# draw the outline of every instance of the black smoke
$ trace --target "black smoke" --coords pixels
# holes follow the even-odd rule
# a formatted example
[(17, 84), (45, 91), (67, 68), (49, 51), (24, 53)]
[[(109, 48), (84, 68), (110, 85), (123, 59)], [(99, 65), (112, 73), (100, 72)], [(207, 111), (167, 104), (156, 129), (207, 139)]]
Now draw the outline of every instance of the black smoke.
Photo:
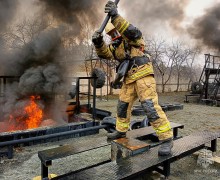
[(19, 75), (23, 74), (28, 69), (33, 67), (42, 66), (46, 65), (50, 63), (58, 64), (59, 62), (59, 51), (61, 44), (61, 40), (63, 32), (63, 28), (51, 28), (41, 32), (40, 34), (25, 46), (24, 45), (23, 49), (17, 52), (10, 57), (12, 57), (11, 62), (15, 63), (17, 68), (14, 72), (15, 73), (16, 72), (18, 76)]
[(60, 51), (61, 41), (63, 33), (63, 28), (50, 28), (50, 29), (42, 31), (39, 35), (26, 45), (22, 49), (18, 51), (14, 51), (12, 54), (8, 55), (8, 62), (4, 64), (7, 71), (7, 75), (13, 75), (20, 76), (19, 83), (7, 84), (5, 97), (5, 101), (3, 104), (4, 119), (8, 120), (10, 115), (21, 115), (25, 106), (29, 101), (29, 96), (39, 96), (42, 98), (36, 102), (45, 111), (44, 118), (52, 117), (56, 119), (50, 111), (55, 107), (54, 95), (58, 94), (62, 94), (65, 90), (65, 81), (64, 77), (65, 75), (65, 71), (62, 65), (61, 60), (61, 56)]
[(220, 51), (220, 3), (216, 4), (215, 5), (215, 6), (206, 10), (204, 15), (196, 19), (195, 19), (193, 23), (188, 29), (189, 34), (201, 44), (213, 49)]
[[(66, 92), (65, 79), (65, 69), (63, 59), (66, 54), (62, 52), (64, 44), (62, 42), (68, 33), (69, 28), (73, 31), (67, 35), (73, 38), (80, 36), (84, 24), (88, 23), (93, 25), (97, 24), (99, 18), (103, 18), (104, 17), (99, 15), (99, 11), (103, 13), (103, 6), (99, 9), (100, 2), (98, 3), (94, 0), (89, 1), (85, 0), (79, 2), (66, 0), (58, 1), (59, 0), (47, 1), (39, 0), (41, 6), (43, 6), (43, 15), (52, 15), (55, 21), (55, 25), (47, 28), (22, 47), (22, 49), (13, 50), (2, 58), (1, 59), (2, 64), (4, 64), (4, 75), (20, 76), (19, 83), (7, 84), (7, 92), (5, 95), (5, 100), (3, 103), (4, 120), (8, 120), (8, 117), (15, 112), (18, 112), (15, 114), (22, 114), (22, 110), (29, 100), (28, 99), (31, 95), (41, 96), (41, 101), (37, 102), (44, 110), (47, 114), (47, 117), (57, 120), (61, 117), (56, 114), (57, 117), (53, 117), (53, 111), (57, 106), (54, 100), (56, 94), (62, 94)], [(8, 4), (8, 14), (10, 9), (15, 10), (14, 4)], [(12, 12), (11, 17), (12, 18), (14, 14)]]
[(126, 18), (127, 16), (131, 23), (138, 27), (144, 32), (151, 34), (155, 32), (159, 29), (163, 31), (167, 31), (167, 27), (178, 33), (182, 31), (181, 22), (183, 21), (185, 14), (184, 15), (184, 10), (187, 5), (189, 1), (190, 0), (164, 0), (166, 1), (158, 0), (141, 0), (135, 1), (131, 0), (128, 0), (124, 1), (120, 1), (118, 6), (122, 8), (120, 9), (125, 12)]
[(108, 1), (86, 0), (39, 0), (39, 1), (44, 8), (44, 12), (50, 13), (58, 22), (65, 23), (72, 25), (74, 28), (74, 35), (77, 36), (81, 33), (83, 26), (84, 22), (94, 26), (98, 25), (103, 18), (104, 13), (104, 4)]
[(21, 77), (19, 83), (20, 94), (27, 96), (28, 95), (45, 95), (46, 93), (50, 94), (59, 92), (60, 88), (61, 85), (62, 87), (62, 72), (59, 67), (53, 64), (47, 64), (47, 65), (29, 68)]

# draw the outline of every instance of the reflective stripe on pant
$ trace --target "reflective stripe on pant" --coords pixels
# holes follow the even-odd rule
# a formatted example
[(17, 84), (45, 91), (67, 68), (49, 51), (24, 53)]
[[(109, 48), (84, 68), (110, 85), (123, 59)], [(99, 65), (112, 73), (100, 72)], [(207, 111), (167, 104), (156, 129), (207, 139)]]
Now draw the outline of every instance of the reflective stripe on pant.
[(126, 132), (129, 128), (130, 125), (131, 109), (135, 100), (139, 98), (142, 104), (143, 108), (146, 112), (149, 120), (156, 133), (158, 136), (159, 140), (164, 140), (173, 137), (173, 134), (171, 129), (170, 124), (166, 116), (166, 115), (158, 103), (158, 96), (156, 90), (156, 84), (155, 80), (153, 76), (148, 76), (129, 84), (123, 84), (122, 88), (119, 95), (119, 105), (120, 103), (125, 104), (127, 104), (126, 108), (118, 108), (117, 116), (116, 129), (121, 132)]

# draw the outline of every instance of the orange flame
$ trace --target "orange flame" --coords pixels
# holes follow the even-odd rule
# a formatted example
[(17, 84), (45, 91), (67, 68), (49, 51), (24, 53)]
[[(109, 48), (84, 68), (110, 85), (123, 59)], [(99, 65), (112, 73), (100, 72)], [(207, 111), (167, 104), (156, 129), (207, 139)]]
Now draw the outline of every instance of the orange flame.
[(39, 96), (35, 97), (36, 96), (31, 96), (30, 98), (30, 102), (29, 106), (26, 106), (24, 110), (28, 116), (28, 118), (26, 120), (27, 127), (28, 129), (33, 128), (37, 128), (41, 122), (42, 121), (43, 113), (42, 109), (37, 105), (35, 101), (36, 99), (40, 99), (40, 97)]
[(14, 117), (16, 116), (10, 115), (9, 120), (9, 125), (10, 123), (9, 130), (9, 131), (20, 130), (35, 128), (39, 127), (40, 124), (42, 120), (43, 116), (43, 111), (40, 107), (35, 101), (40, 99), (40, 96), (30, 96), (30, 102), (24, 108), (21, 113), (18, 113), (21, 115)]

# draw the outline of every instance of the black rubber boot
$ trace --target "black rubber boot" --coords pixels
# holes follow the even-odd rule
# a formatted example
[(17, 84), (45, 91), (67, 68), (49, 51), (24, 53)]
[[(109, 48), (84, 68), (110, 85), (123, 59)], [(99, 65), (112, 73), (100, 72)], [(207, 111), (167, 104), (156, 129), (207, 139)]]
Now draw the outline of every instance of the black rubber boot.
[(124, 132), (114, 131), (113, 133), (109, 133), (108, 132), (107, 137), (109, 140), (113, 140), (121, 138), (126, 137), (126, 132)]
[(171, 150), (173, 146), (173, 139), (168, 139), (170, 140), (164, 140), (160, 147), (158, 151), (158, 155), (161, 156), (166, 156), (171, 154)]

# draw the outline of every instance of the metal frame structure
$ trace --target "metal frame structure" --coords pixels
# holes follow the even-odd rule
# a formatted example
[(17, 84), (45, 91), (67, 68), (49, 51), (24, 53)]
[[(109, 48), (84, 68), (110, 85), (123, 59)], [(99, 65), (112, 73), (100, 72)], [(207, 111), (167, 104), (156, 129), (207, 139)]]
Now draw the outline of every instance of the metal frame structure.
[[(220, 84), (220, 56), (216, 56), (208, 54), (205, 54), (205, 64), (203, 68), (203, 70), (199, 79), (199, 81), (202, 85), (203, 83), (203, 89), (200, 96), (200, 100), (204, 98), (207, 99), (217, 100), (217, 96)], [(212, 82), (213, 87), (211, 89), (210, 85)], [(212, 77), (213, 76), (215, 77)]]
[[(95, 149), (101, 148), (105, 146), (109, 146), (110, 149), (111, 147), (111, 141), (107, 141), (107, 137), (101, 137), (99, 138), (83, 140), (81, 141), (83, 142), (76, 142), (76, 144), (68, 145), (63, 146), (45, 150), (41, 151), (38, 152), (38, 156), (41, 161), (41, 175), (42, 179), (47, 179), (49, 170), (47, 169), (52, 165), (52, 161), (58, 159), (72, 155), (78, 154), (86, 151), (88, 152)], [(144, 128), (138, 129), (131, 131), (128, 132), (127, 137), (129, 139), (135, 138), (146, 139), (151, 139), (151, 134), (152, 136), (155, 132), (151, 126), (149, 126)], [(171, 125), (173, 129), (174, 135), (174, 139), (178, 139), (182, 137), (178, 135), (178, 129), (180, 129), (184, 128), (184, 126), (180, 124), (176, 123), (171, 123)], [(111, 162), (111, 161), (108, 156), (108, 158), (103, 160), (103, 162), (97, 162), (99, 163), (93, 165), (79, 170), (80, 171), (81, 171), (107, 163)], [(162, 142), (156, 142), (158, 143), (154, 143), (150, 146), (153, 147), (158, 146)], [(66, 177), (69, 175), (67, 174), (62, 177)], [(72, 174), (77, 172), (71, 172), (71, 174)], [(75, 178), (70, 178), (73, 179)]]
[[(148, 150), (139, 154), (124, 159), (120, 159), (117, 163), (111, 161), (103, 164), (87, 168), (53, 178), (51, 178), (55, 180), (80, 179), (94, 179), (99, 180), (106, 179), (110, 180), (121, 179), (134, 179), (139, 177), (153, 170), (157, 171), (163, 175), (167, 178), (169, 177), (171, 170), (171, 163), (179, 160), (180, 159), (192, 154), (197, 151), (205, 148), (215, 152), (217, 148), (217, 140), (220, 136), (219, 132), (202, 131), (204, 132), (197, 132), (179, 139), (174, 140), (174, 146), (172, 150), (172, 154), (168, 156), (158, 156), (158, 152), (159, 146), (152, 147)], [(210, 143), (209, 147), (206, 143)]]
[(219, 89), (220, 91), (220, 56), (216, 56), (208, 54), (205, 54), (205, 63), (201, 74), (198, 82), (194, 82), (192, 85), (192, 94), (189, 94), (185, 95), (185, 99), (186, 98), (184, 102), (188, 103), (188, 97), (198, 97), (198, 102), (209, 105), (217, 105), (220, 100), (218, 95), (220, 94)]
[[(42, 143), (41, 141), (43, 141), (43, 143), (48, 142), (48, 139), (53, 139), (60, 140), (60, 137), (65, 137), (69, 138), (72, 137), (76, 137), (88, 135), (98, 133), (97, 129), (98, 130), (107, 127), (107, 125), (100, 125), (100, 122), (96, 121), (96, 117), (100, 117), (111, 116), (110, 112), (104, 110), (98, 109), (96, 109), (96, 77), (79, 77), (75, 79), (77, 79), (76, 86), (76, 113), (79, 114), (82, 107), (82, 106), (85, 107), (84, 105), (80, 105), (80, 94), (89, 96), (88, 97), (88, 104), (86, 104), (86, 108), (87, 111), (92, 114), (93, 121), (77, 124), (75, 123), (66, 125), (66, 126), (46, 128), (47, 129), (37, 129), (7, 133), (2, 133), (1, 137), (0, 138), (0, 148), (5, 147), (7, 147), (7, 151), (0, 152), (0, 156), (2, 155), (6, 155), (9, 159), (13, 158), (13, 146), (17, 147), (19, 145), (26, 145), (24, 144), (31, 145), (35, 143), (35, 142)], [(89, 81), (88, 86), (88, 91), (89, 92), (85, 93), (80, 92), (80, 80), (83, 80), (86, 79)], [(92, 78), (94, 81), (93, 94), (91, 94), (90, 89), (90, 82)], [(91, 96), (93, 96), (93, 102), (92, 109), (90, 105)]]
[[(0, 86), (2, 86), (3, 93), (5, 91), (6, 83), (7, 85), (7, 80), (14, 80), (19, 81), (20, 76), (0, 76)], [(0, 92), (1, 94), (1, 90)]]
[[(87, 95), (88, 100), (86, 106), (87, 112), (91, 113), (92, 115), (93, 120), (94, 122), (96, 118), (103, 118), (111, 115), (111, 112), (99, 109), (96, 108), (96, 85), (97, 77), (77, 77), (76, 80), (76, 113), (79, 114), (80, 112), (81, 107), (80, 102), (80, 95)], [(81, 92), (80, 89), (80, 80), (88, 80), (88, 91), (86, 92)], [(93, 94), (91, 94), (91, 85), (90, 87), (91, 80), (94, 80), (93, 87)], [(92, 109), (91, 107), (91, 95), (93, 98)]]
[[(93, 58), (95, 59), (89, 59), (85, 60), (85, 65), (87, 76), (89, 76), (89, 74), (94, 68), (98, 67), (102, 69), (106, 72), (107, 82), (106, 87), (107, 85), (107, 99), (108, 101), (109, 87), (110, 83), (112, 74), (111, 74), (113, 69), (115, 70), (118, 64), (116, 60), (109, 60), (97, 58)], [(101, 88), (101, 92), (102, 94), (102, 90)]]
[[(76, 107), (77, 105), (76, 109), (78, 114), (80, 110), (80, 94), (85, 95), (89, 96), (88, 97), (88, 106), (90, 105), (91, 91), (90, 86), (90, 82), (92, 78), (94, 81), (93, 93), (92, 97), (93, 95), (93, 100), (92, 115), (94, 121), (95, 121), (96, 115), (96, 82), (97, 78), (95, 77), (77, 77), (76, 88)], [(87, 79), (88, 81), (88, 92), (86, 93), (81, 93), (80, 90), (80, 80), (84, 80), (82, 79)]]
[(55, 133), (51, 134), (49, 134), (33, 137), (26, 138), (22, 139), (18, 139), (6, 141), (4, 142), (0, 142), (0, 147), (7, 147), (8, 151), (6, 152), (1, 152), (0, 155), (7, 155), (9, 159), (13, 158), (13, 146), (16, 146), (20, 144), (28, 143), (37, 141), (46, 140), (54, 138), (56, 138), (73, 135), (77, 134), (79, 135), (81, 133), (85, 133), (93, 131), (93, 132), (97, 130), (102, 129), (107, 127), (107, 125), (98, 125), (94, 126), (94, 125), (91, 127), (83, 128), (81, 129), (73, 130), (62, 132)]

